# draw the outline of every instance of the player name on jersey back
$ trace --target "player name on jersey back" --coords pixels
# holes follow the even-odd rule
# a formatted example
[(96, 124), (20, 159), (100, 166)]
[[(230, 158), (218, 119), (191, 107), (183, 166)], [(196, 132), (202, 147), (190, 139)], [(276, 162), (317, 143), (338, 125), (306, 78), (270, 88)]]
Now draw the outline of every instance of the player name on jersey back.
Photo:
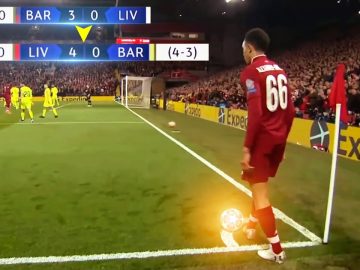
[(264, 65), (256, 68), (260, 73), (271, 71), (279, 70), (280, 71), (284, 69), (280, 68), (277, 64), (266, 64), (268, 65)]

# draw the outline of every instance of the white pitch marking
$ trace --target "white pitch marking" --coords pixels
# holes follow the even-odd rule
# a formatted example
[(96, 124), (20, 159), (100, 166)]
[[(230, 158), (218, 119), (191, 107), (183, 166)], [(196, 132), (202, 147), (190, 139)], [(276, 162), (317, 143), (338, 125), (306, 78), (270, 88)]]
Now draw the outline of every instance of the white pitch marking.
[[(84, 255), (62, 256), (32, 257), (4, 258), (0, 259), (0, 265), (38, 264), (56, 263), (77, 262), (102, 261), (109, 260), (138, 259), (161, 257), (193, 255), (218, 254), (222, 253), (239, 252), (254, 251), (268, 247), (268, 245), (243, 245), (245, 246), (225, 247), (194, 249), (166, 250), (162, 251), (148, 251), (142, 252), (122, 253), (106, 254)], [(135, 112), (129, 109), (134, 114), (172, 141), (195, 157), (207, 166), (210, 165), (214, 166), (200, 156), (172, 137)], [(281, 244), (285, 248), (295, 248), (308, 247), (320, 245), (321, 240), (319, 237), (320, 241), (287, 242)], [(238, 188), (251, 197), (251, 193), (248, 189), (237, 182), (229, 176), (228, 176), (219, 169), (215, 170), (210, 167), (212, 169), (219, 174), (221, 172), (228, 177), (223, 177)], [(277, 208), (276, 215), (282, 214), (292, 222), (303, 227), (288, 217), (279, 210)], [(303, 234), (313, 234), (305, 228), (306, 232), (298, 231)], [(194, 156), (191, 152), (195, 154)]]
[[(174, 250), (152, 251), (138, 252), (122, 253), (104, 254), (84, 255), (62, 256), (33, 257), (4, 258), (0, 259), (0, 265), (8, 265), (31, 264), (65, 263), (72, 262), (78, 262), (101, 261), (114, 260), (137, 259), (142, 259), (162, 257), (184, 256), (189, 255), (195, 255), (216, 254), (236, 252), (247, 252), (260, 250), (268, 247), (268, 245), (243, 245), (245, 246), (231, 247), (202, 248), (196, 249), (182, 249)], [(319, 244), (314, 242), (305, 242), (286, 242), (281, 244), (285, 248), (295, 248), (315, 246)]]
[(12, 124), (19, 125), (60, 125), (87, 124), (145, 124), (144, 122), (134, 121), (133, 122), (129, 121), (107, 121), (99, 122), (101, 121), (95, 122), (96, 121), (91, 121), (85, 122), (87, 121), (82, 122), (78, 121), (80, 122), (43, 122), (25, 123), (0, 123), (0, 125), (8, 125)]
[[(208, 161), (204, 158), (189, 148), (182, 143), (171, 136), (140, 115), (135, 112), (129, 108), (126, 108), (130, 111), (167, 138), (176, 144), (195, 158), (197, 159), (212, 170), (246, 194), (250, 197), (252, 197), (251, 191), (221, 170)], [(283, 213), (283, 212), (276, 208), (273, 208), (275, 215), (284, 222), (295, 229), (307, 238), (312, 241), (318, 243), (322, 242), (321, 238)]]
[(221, 230), (221, 234), (220, 232), (221, 238), (222, 240), (227, 247), (239, 247), (239, 245), (234, 238), (234, 236), (232, 232), (224, 231), (226, 230)]
[[(14, 125), (12, 124), (19, 125), (68, 125), (77, 124), (75, 125), (82, 124), (144, 124), (144, 122), (134, 121), (86, 121), (65, 121), (67, 122), (61, 121), (57, 121), (55, 122), (38, 122), (30, 123), (26, 122), (14, 123), (0, 123), (0, 125)], [(62, 105), (55, 108), (56, 110), (75, 104), (73, 103), (69, 103)]]
[(69, 103), (67, 104), (62, 105), (60, 106), (54, 108), (56, 109), (61, 109), (61, 108), (69, 106), (73, 104), (74, 103)]

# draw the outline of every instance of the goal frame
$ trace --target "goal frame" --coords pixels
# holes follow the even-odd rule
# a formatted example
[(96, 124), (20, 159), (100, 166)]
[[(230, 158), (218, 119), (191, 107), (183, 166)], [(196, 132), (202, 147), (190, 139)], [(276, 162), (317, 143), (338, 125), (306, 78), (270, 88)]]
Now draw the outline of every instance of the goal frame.
[[(150, 89), (147, 90), (142, 92), (143, 94), (147, 94), (144, 98), (144, 99), (148, 99), (146, 102), (145, 106), (131, 106), (129, 103), (129, 91), (128, 93), (129, 80), (138, 81), (142, 81), (143, 85), (145, 81), (150, 80), (152, 81), (153, 77), (144, 77), (130, 76), (126, 75), (125, 77), (121, 79), (121, 84), (120, 82), (121, 90), (121, 104), (126, 107), (128, 108), (130, 106), (134, 108), (145, 108), (149, 109), (151, 105), (151, 81), (150, 84)], [(144, 88), (144, 85), (140, 86)]]

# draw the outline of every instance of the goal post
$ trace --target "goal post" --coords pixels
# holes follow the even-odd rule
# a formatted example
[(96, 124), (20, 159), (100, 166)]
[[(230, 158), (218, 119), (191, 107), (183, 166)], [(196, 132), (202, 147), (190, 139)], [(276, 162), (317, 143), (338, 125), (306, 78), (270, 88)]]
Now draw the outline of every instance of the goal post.
[(150, 108), (151, 102), (151, 93), (152, 77), (145, 77), (125, 76), (121, 81), (121, 104), (126, 107), (141, 108)]

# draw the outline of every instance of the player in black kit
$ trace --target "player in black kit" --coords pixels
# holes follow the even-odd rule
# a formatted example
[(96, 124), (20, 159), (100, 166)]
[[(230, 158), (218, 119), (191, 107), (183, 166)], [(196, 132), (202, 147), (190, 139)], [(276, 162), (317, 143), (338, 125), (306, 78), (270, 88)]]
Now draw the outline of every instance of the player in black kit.
[(86, 89), (85, 93), (85, 97), (88, 104), (88, 107), (92, 107), (91, 95), (91, 91), (88, 89)]

